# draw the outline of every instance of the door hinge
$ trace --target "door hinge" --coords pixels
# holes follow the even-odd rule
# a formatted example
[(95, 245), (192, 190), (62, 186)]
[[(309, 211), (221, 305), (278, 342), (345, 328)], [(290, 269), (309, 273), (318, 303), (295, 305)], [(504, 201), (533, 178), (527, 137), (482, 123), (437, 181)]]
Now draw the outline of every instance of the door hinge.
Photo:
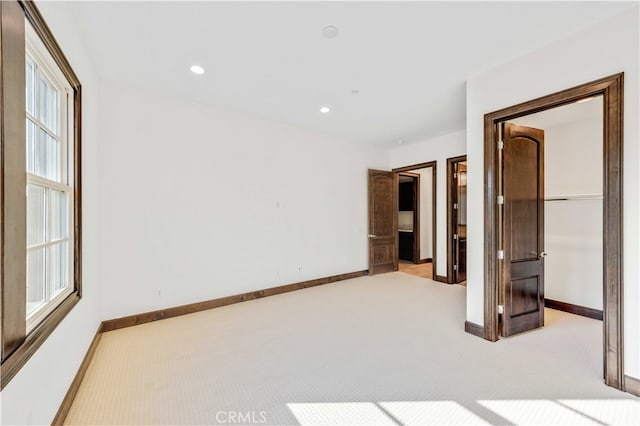
[(457, 179), (458, 175), (458, 173), (454, 173), (453, 177), (455, 178), (453, 179)]
[(499, 150), (504, 149), (504, 141), (500, 140), (502, 141), (498, 141), (497, 145)]
[(458, 270), (458, 265), (453, 265), (453, 270), (456, 271)]
[(498, 197), (497, 195), (497, 204), (499, 205), (503, 205), (504, 203), (504, 197), (503, 195), (499, 195)]
[(498, 314), (504, 314), (504, 306), (502, 305), (498, 305)]
[(498, 250), (497, 255), (498, 259), (504, 259), (504, 250)]
[(458, 203), (454, 203), (453, 205), (453, 209), (458, 209)]
[(456, 240), (457, 240), (458, 237), (457, 234), (453, 234), (453, 239)]

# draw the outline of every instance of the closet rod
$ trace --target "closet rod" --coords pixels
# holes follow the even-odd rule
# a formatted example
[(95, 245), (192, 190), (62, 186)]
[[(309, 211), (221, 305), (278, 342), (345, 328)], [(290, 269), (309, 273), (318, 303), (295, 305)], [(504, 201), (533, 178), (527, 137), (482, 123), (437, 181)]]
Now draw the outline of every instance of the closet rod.
[(595, 194), (596, 195), (577, 195), (557, 196), (553, 196), (545, 199), (545, 201), (569, 201), (592, 200), (603, 200), (603, 196)]

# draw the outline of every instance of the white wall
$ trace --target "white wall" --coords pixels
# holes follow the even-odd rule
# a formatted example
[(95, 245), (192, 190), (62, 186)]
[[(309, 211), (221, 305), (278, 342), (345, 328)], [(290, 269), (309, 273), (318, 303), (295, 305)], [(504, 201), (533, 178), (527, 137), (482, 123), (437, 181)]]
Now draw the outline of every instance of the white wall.
[(545, 203), (545, 250), (548, 254), (545, 260), (544, 290), (545, 298), (581, 306), (603, 310), (603, 288), (602, 279), (603, 275), (602, 250), (602, 200), (590, 200), (572, 201), (555, 201)]
[(624, 298), (625, 374), (640, 378), (640, 296), (639, 281), (640, 277), (639, 214), (638, 206), (640, 186), (637, 164), (640, 160), (639, 103), (639, 32), (638, 7), (631, 11), (594, 27), (471, 78), (467, 82), (467, 149), (469, 172), (469, 211), (476, 212), (469, 217), (468, 277), (467, 286), (467, 320), (479, 324), (483, 324), (483, 273), (484, 269), (483, 226), (483, 116), (487, 113), (623, 71), (625, 75), (624, 100), (624, 238)]
[[(601, 115), (583, 120), (544, 128), (545, 132), (545, 196), (602, 194), (603, 182), (603, 120)], [(597, 102), (602, 105), (600, 98)]]
[(94, 70), (82, 43), (81, 38), (63, 10), (48, 2), (39, 2), (38, 6), (48, 24), (82, 83), (83, 121), (82, 129), (83, 201), (83, 296), (81, 300), (26, 364), (1, 392), (2, 409), (0, 423), (7, 425), (38, 424), (50, 424), (53, 419), (97, 329), (100, 319), (97, 310), (97, 293), (99, 250), (99, 243), (98, 176), (97, 145), (98, 141), (97, 123), (98, 113), (98, 86)]
[(101, 146), (100, 150), (102, 227), (107, 231), (101, 236), (101, 318), (112, 318), (322, 277), (368, 269), (367, 232), (367, 168), (388, 169), (388, 152), (333, 139), (326, 136), (164, 95), (113, 85), (104, 85), (101, 98)]
[[(578, 201), (569, 200), (545, 202), (545, 251), (549, 254), (545, 259), (545, 298), (602, 310), (603, 305), (602, 284), (603, 269), (602, 256), (603, 238), (602, 212), (603, 200), (584, 200)], [(603, 121), (601, 113), (599, 117), (545, 128), (545, 193), (547, 197), (570, 195), (602, 195), (603, 179), (603, 151), (602, 147)], [(601, 104), (601, 97), (597, 102)]]
[[(545, 298), (601, 310), (603, 304), (602, 285), (603, 268), (602, 259), (602, 200), (560, 200), (545, 202), (545, 250), (548, 254), (545, 260)], [(603, 175), (603, 160), (602, 137), (603, 133), (602, 96), (591, 101), (595, 114), (576, 121), (557, 123), (552, 122), (553, 117), (570, 107), (566, 106), (520, 118), (511, 122), (543, 129), (545, 133), (545, 197), (550, 198), (554, 197), (584, 195), (602, 195)], [(548, 121), (553, 125), (544, 125)]]
[(419, 212), (420, 234), (420, 259), (432, 258), (433, 247), (432, 230), (433, 203), (432, 198), (432, 168), (426, 168), (412, 171), (414, 173), (420, 174), (420, 208)]
[(436, 191), (437, 209), (436, 213), (437, 243), (436, 263), (435, 267), (437, 275), (446, 276), (447, 267), (446, 244), (446, 159), (465, 154), (466, 138), (466, 131), (459, 131), (421, 142), (392, 149), (390, 154), (391, 168), (397, 168), (432, 161), (437, 161)]
[(413, 231), (413, 211), (399, 211), (398, 214), (398, 228), (401, 230), (409, 230)]

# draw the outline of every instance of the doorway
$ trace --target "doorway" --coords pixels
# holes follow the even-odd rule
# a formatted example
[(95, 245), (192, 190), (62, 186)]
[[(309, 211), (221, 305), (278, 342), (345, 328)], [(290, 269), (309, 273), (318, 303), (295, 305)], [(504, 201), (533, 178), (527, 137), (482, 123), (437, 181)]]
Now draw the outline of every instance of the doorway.
[(421, 186), (419, 173), (404, 172), (398, 174), (398, 230), (399, 234), (398, 253), (399, 262), (405, 262), (418, 264), (420, 259), (420, 194)]
[[(485, 269), (484, 290), (485, 297), (483, 337), (494, 342), (504, 333), (506, 298), (520, 304), (521, 314), (527, 316), (526, 325), (516, 325), (511, 331), (518, 332), (536, 325), (536, 312), (543, 309), (543, 278), (530, 271), (516, 271), (516, 279), (520, 281), (521, 289), (514, 292), (510, 287), (514, 284), (511, 272), (514, 268), (532, 268), (539, 272), (541, 261), (544, 257), (544, 239), (540, 240), (540, 233), (544, 228), (544, 214), (540, 213), (544, 186), (540, 181), (541, 168), (540, 159), (544, 149), (543, 134), (533, 134), (527, 129), (503, 125), (510, 120), (599, 96), (603, 98), (603, 131), (602, 144), (604, 155), (602, 202), (603, 245), (602, 250), (603, 280), (603, 355), (605, 384), (624, 391), (622, 322), (623, 318), (622, 269), (622, 175), (623, 73), (615, 75), (485, 115), (484, 171), (485, 175), (484, 244)], [(509, 224), (520, 215), (527, 215), (527, 227), (514, 236)], [(510, 158), (529, 158), (526, 172), (517, 169), (509, 170)], [(509, 184), (523, 172), (527, 181), (519, 187)], [(507, 191), (515, 189), (517, 193), (509, 206)], [(515, 254), (516, 265), (506, 265)], [(506, 149), (507, 143), (515, 140), (519, 141)], [(524, 204), (516, 206), (515, 201)]]
[(544, 197), (540, 204), (543, 215), (543, 241), (540, 256), (544, 265), (544, 307), (602, 320), (602, 253), (603, 235), (602, 218), (603, 154), (602, 150), (603, 114), (602, 95), (567, 105), (509, 120), (505, 125), (539, 129), (544, 137), (543, 173)]
[(398, 253), (399, 271), (426, 278), (434, 279), (437, 254), (436, 245), (436, 161), (412, 165), (391, 170), (398, 175)]
[(452, 284), (464, 284), (466, 280), (467, 217), (467, 157), (465, 155), (447, 159), (447, 269), (447, 281)]

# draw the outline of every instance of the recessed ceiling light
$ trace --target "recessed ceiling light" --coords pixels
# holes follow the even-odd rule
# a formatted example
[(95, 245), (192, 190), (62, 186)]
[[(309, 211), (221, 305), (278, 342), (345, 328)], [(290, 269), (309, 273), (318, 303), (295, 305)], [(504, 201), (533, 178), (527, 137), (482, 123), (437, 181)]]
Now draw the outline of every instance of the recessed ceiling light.
[(320, 108), (320, 112), (324, 114), (326, 114), (330, 112), (331, 111), (329, 107), (328, 106), (324, 106)]
[(198, 65), (192, 65), (190, 68), (191, 71), (195, 74), (201, 75), (205, 73), (205, 72), (204, 68)]
[(338, 33), (338, 28), (334, 26), (328, 25), (330, 26), (325, 26), (322, 31), (323, 37), (331, 39), (337, 37)]

